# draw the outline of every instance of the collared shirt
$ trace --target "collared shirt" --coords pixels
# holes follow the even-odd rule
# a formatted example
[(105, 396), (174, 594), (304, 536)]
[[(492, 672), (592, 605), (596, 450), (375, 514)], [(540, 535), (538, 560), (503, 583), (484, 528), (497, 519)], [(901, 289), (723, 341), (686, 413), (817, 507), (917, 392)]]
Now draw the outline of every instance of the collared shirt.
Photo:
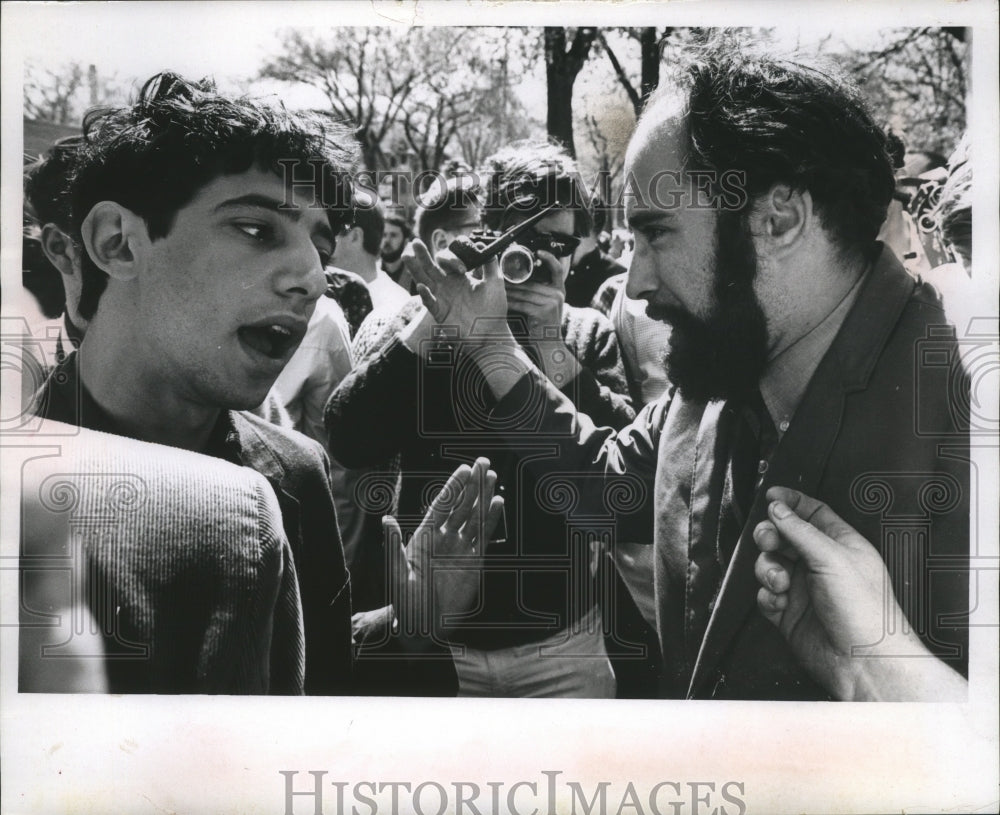
[(412, 277), (402, 261), (397, 262), (395, 269), (389, 269), (385, 267), (383, 259), (379, 258), (377, 262), (377, 267), (378, 271), (384, 274), (393, 282), (402, 288), (409, 295), (415, 284)]

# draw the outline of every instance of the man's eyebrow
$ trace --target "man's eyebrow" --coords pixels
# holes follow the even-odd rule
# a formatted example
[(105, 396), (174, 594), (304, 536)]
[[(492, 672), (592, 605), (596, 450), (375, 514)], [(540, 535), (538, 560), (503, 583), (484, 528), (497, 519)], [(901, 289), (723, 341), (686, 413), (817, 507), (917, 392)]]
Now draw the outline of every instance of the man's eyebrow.
[[(244, 207), (254, 207), (272, 211), (295, 223), (299, 221), (303, 211), (303, 207), (289, 206), (285, 200), (258, 193), (250, 193), (245, 195), (225, 200), (215, 207), (216, 212), (226, 209)], [(322, 233), (323, 237), (333, 240), (334, 234), (328, 223), (324, 222), (316, 231)]]
[(301, 209), (297, 207), (291, 207), (283, 200), (257, 193), (252, 193), (225, 200), (216, 206), (216, 211), (227, 208), (246, 207), (254, 207), (261, 208), (276, 212), (297, 221), (301, 214)]
[(663, 222), (669, 222), (674, 215), (668, 211), (658, 210), (641, 210), (631, 214), (627, 220), (629, 228), (634, 229)]

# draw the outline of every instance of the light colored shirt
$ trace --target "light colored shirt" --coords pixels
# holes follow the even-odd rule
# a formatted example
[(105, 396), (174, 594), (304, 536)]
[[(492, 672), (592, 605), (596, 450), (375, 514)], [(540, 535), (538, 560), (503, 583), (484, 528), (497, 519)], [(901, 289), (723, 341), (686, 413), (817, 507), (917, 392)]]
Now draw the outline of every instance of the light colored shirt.
[(631, 299), (625, 295), (624, 282), (619, 288), (611, 305), (609, 316), (617, 334), (629, 380), (639, 389), (643, 406), (659, 398), (669, 384), (666, 371), (665, 359), (671, 330), (668, 324), (651, 318), (645, 313), (646, 304), (642, 301)]
[(331, 393), (353, 366), (350, 343), (350, 335), (346, 320), (338, 304), (329, 297), (320, 297), (302, 342), (273, 385), (272, 391), (286, 407), (296, 429), (328, 448), (323, 416), (325, 405)]
[[(671, 331), (669, 324), (650, 318), (645, 312), (646, 302), (626, 297), (624, 277), (610, 306), (609, 316), (619, 340), (624, 364), (629, 381), (639, 392), (643, 406), (658, 399), (668, 387), (665, 358)], [(612, 551), (612, 556), (640, 612), (649, 625), (655, 629), (656, 602), (654, 584), (653, 547), (644, 542), (618, 541)]]
[(390, 278), (385, 272), (380, 269), (376, 273), (375, 279), (367, 284), (373, 305), (373, 309), (389, 308), (397, 311), (410, 297), (409, 292)]

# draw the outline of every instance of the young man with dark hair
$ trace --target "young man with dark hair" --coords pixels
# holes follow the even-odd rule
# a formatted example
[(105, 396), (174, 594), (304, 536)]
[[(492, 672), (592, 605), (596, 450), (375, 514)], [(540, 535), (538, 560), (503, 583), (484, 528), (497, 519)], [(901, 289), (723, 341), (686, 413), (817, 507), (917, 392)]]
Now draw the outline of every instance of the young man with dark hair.
[(79, 349), (62, 362), (39, 394), (36, 411), (44, 418), (201, 453), (254, 469), (266, 477), (276, 493), (300, 586), (305, 634), (307, 693), (343, 693), (350, 689), (352, 655), (350, 589), (331, 493), (327, 459), (319, 445), (294, 432), (278, 428), (244, 411), (260, 404), (303, 337), (315, 303), (327, 287), (323, 270), (333, 251), (336, 231), (351, 218), (350, 193), (343, 174), (351, 156), (341, 145), (351, 143), (344, 130), (326, 121), (248, 100), (220, 95), (209, 81), (191, 82), (166, 72), (147, 81), (134, 105), (88, 114), (84, 141), (71, 185), (74, 234), (83, 250), (80, 312), (90, 323)]
[[(678, 79), (663, 84), (645, 110), (626, 154), (626, 174), (635, 183), (625, 211), (636, 238), (626, 293), (647, 302), (647, 313), (672, 325), (666, 364), (673, 387), (617, 434), (574, 409), (527, 360), (512, 336), (482, 332), (484, 314), (495, 319), (506, 312), (506, 290), (493, 263), (474, 276), (447, 254), (433, 264), (418, 244), (407, 261), (436, 319), (461, 336), (468, 361), (478, 366), (498, 401), (490, 419), (564, 440), (555, 459), (525, 459), (524, 466), (538, 478), (564, 476), (580, 491), (579, 504), (593, 506), (639, 479), (652, 500), (613, 514), (616, 540), (652, 542), (659, 632), (668, 697), (779, 699), (951, 698), (967, 670), (969, 525), (968, 394), (954, 339), (934, 291), (908, 275), (894, 256), (875, 240), (894, 189), (892, 147), (851, 86), (816, 68), (731, 47), (701, 50)], [(568, 356), (557, 370), (568, 381), (577, 375), (578, 363)], [(802, 527), (812, 527), (812, 544), (802, 549)], [(805, 522), (792, 530), (787, 519), (797, 512)], [(840, 580), (829, 581), (834, 560)]]
[(476, 187), (469, 183), (471, 176), (460, 176), (439, 180), (419, 198), (414, 221), (417, 236), (433, 254), (444, 249), (457, 237), (469, 234), (481, 226), (481, 203)]
[(409, 297), (409, 293), (390, 278), (379, 266), (379, 255), (386, 223), (386, 218), (383, 205), (374, 192), (357, 187), (354, 191), (355, 210), (354, 218), (342, 235), (338, 236), (337, 245), (331, 262), (335, 267), (352, 272), (360, 277), (368, 288), (374, 310), (399, 308)]
[[(456, 364), (445, 346), (434, 360), (424, 360), (421, 347), (435, 344), (429, 332), (433, 322), (418, 303), (408, 305), (340, 385), (326, 408), (331, 453), (348, 467), (381, 465), (397, 456), (401, 480), (397, 508), (404, 517), (419, 514), (425, 491), (464, 458), (469, 450), (497, 452), (498, 481), (507, 498), (506, 533), (489, 543), (480, 608), (444, 628), (453, 653), (460, 695), (614, 697), (615, 683), (604, 642), (598, 587), (591, 565), (600, 553), (571, 549), (564, 520), (537, 491), (541, 485), (521, 476), (517, 456), (504, 450), (504, 425), (483, 421), (482, 381), (477, 371)], [(520, 239), (533, 250), (538, 265), (531, 280), (507, 286), (509, 308), (504, 315), (526, 348), (558, 346), (558, 353), (579, 359), (584, 373), (565, 390), (568, 396), (603, 425), (623, 426), (632, 416), (615, 338), (608, 321), (595, 311), (566, 306), (564, 284), (572, 248), (589, 227), (586, 191), (580, 188), (573, 161), (560, 149), (545, 143), (519, 143), (501, 151), (490, 160), (485, 178), (485, 223), (491, 229), (504, 230), (551, 206), (555, 207)], [(425, 687), (408, 691), (441, 694), (452, 691), (452, 683), (431, 670)], [(529, 562), (509, 565), (518, 554), (530, 555)], [(544, 436), (528, 440), (531, 447), (551, 441)]]
[(80, 315), (77, 306), (81, 292), (80, 249), (70, 236), (72, 232), (71, 204), (69, 198), (69, 180), (73, 173), (82, 139), (76, 135), (59, 140), (53, 145), (45, 157), (25, 168), (24, 181), (25, 199), (37, 221), (39, 244), (45, 259), (60, 273), (64, 295), (62, 302), (65, 334), (77, 341), (87, 321)]

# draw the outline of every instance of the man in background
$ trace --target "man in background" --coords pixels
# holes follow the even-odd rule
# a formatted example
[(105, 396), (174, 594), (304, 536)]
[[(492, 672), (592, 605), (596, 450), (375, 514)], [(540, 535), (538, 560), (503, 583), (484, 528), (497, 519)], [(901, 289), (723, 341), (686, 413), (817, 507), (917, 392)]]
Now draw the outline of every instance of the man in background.
[(395, 282), (379, 265), (380, 248), (384, 246), (384, 236), (386, 228), (386, 219), (382, 203), (374, 193), (362, 188), (354, 188), (355, 212), (353, 220), (338, 239), (331, 261), (332, 266), (352, 272), (360, 277), (368, 288), (374, 310), (399, 308), (408, 298), (410, 294)]

